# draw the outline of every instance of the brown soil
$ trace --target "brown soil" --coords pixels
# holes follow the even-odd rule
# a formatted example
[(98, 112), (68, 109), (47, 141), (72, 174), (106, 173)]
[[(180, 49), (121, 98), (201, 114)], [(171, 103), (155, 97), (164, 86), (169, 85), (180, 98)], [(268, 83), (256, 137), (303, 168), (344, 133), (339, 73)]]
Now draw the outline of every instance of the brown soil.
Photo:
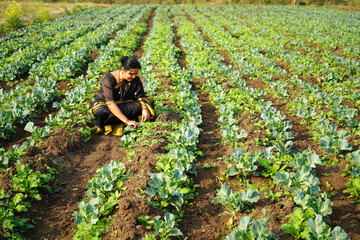
[(92, 59), (93, 62), (99, 55), (99, 51), (97, 50), (92, 50), (90, 54), (90, 58)]
[(0, 87), (5, 90), (7, 90), (11, 89), (11, 88), (6, 81), (0, 80)]
[(70, 81), (57, 81), (57, 90), (60, 91), (65, 92), (71, 90), (70, 86), (69, 88)]
[(37, 217), (41, 217), (41, 219), (33, 230), (25, 236), (31, 239), (41, 239), (45, 238), (54, 239), (72, 239), (72, 232), (76, 227), (72, 214), (77, 208), (77, 204), (84, 198), (88, 181), (94, 176), (96, 169), (101, 168), (112, 160), (123, 160), (126, 155), (118, 146), (118, 142), (116, 137), (94, 135), (92, 139), (86, 143), (82, 143), (81, 134), (76, 132), (70, 133), (66, 133), (66, 131), (60, 130), (55, 133), (42, 144), (42, 155), (53, 160), (61, 171), (57, 178), (61, 182), (65, 184), (60, 188), (58, 193), (53, 194), (34, 207), (37, 211)]
[[(173, 28), (174, 33), (176, 37), (174, 43), (175, 46), (179, 48), (180, 52), (179, 53), (179, 57), (177, 58), (178, 62), (178, 65), (182, 68), (186, 68), (186, 56), (180, 43), (181, 39), (181, 38), (178, 34), (177, 28), (179, 27), (174, 25)], [(171, 21), (173, 21), (173, 15), (171, 18)]]
[[(25, 125), (31, 120), (24, 122), (23, 124), (19, 123), (14, 125), (15, 133), (8, 139), (1, 139), (0, 137), (0, 147), (5, 148), (6, 151), (13, 149), (13, 145), (20, 145), (27, 140), (27, 139), (31, 134), (31, 133), (24, 130)], [(45, 109), (46, 107), (47, 111), (42, 111), (33, 119), (34, 125), (38, 127), (42, 127), (46, 125), (45, 120), (49, 115), (49, 114), (53, 116), (55, 115), (58, 110), (57, 108), (52, 108), (52, 106), (53, 102), (57, 101), (59, 102), (64, 97), (60, 96), (61, 97), (56, 96), (51, 102), (47, 103)]]
[(155, 11), (153, 9), (151, 15), (151, 16), (149, 20), (148, 21), (148, 25), (147, 30), (145, 34), (141, 36), (140, 41), (140, 43), (133, 54), (133, 56), (137, 58), (138, 60), (144, 53), (144, 49), (143, 51), (142, 47), (148, 36), (151, 29), (152, 29), (153, 25), (153, 19), (155, 15)]
[[(195, 90), (199, 98), (199, 103), (201, 106), (203, 121), (200, 127), (203, 131), (200, 133), (199, 138), (198, 149), (204, 153), (204, 157), (198, 158), (198, 162), (195, 164), (197, 175), (193, 177), (195, 184), (200, 185), (197, 189), (198, 195), (195, 195), (194, 201), (191, 201), (192, 204), (184, 209), (186, 217), (180, 222), (179, 227), (184, 234), (184, 236), (190, 239), (214, 239), (215, 234), (221, 234), (218, 236), (225, 236), (227, 230), (226, 223), (229, 219), (229, 215), (218, 216), (224, 211), (221, 205), (216, 205), (212, 203), (212, 201), (216, 194), (216, 190), (220, 189), (221, 183), (219, 180), (220, 172), (226, 170), (226, 166), (222, 163), (222, 157), (228, 155), (233, 151), (226, 146), (222, 145), (218, 145), (220, 141), (220, 133), (217, 124), (217, 116), (215, 109), (209, 101), (208, 96), (201, 93), (200, 89), (195, 86)], [(217, 166), (212, 168), (203, 168), (203, 164), (217, 164)], [(202, 84), (199, 79), (194, 79), (193, 85)]]

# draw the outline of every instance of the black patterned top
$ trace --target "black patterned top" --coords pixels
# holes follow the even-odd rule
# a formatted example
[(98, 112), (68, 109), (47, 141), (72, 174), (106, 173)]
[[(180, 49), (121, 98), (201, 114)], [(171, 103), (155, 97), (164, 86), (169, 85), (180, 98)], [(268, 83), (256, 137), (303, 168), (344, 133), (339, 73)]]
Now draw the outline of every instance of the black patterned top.
[(154, 110), (151, 107), (152, 97), (146, 94), (144, 90), (143, 85), (139, 77), (135, 77), (131, 82), (127, 81), (123, 81), (118, 84), (115, 78), (112, 73), (108, 73), (104, 78), (101, 83), (101, 87), (95, 98), (93, 109), (93, 113), (94, 115), (99, 108), (104, 107), (113, 102), (117, 104), (130, 101), (139, 101), (143, 105), (147, 106), (150, 112)]

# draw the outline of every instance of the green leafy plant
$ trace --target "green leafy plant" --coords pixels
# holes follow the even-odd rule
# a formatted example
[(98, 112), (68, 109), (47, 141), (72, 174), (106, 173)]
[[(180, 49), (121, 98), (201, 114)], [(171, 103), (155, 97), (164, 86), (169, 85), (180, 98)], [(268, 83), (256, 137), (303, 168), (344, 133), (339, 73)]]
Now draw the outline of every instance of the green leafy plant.
[(265, 219), (261, 219), (257, 221), (252, 220), (250, 217), (246, 216), (242, 218), (241, 218), (239, 222), (239, 226), (235, 228), (234, 228), (233, 232), (232, 232), (226, 236), (225, 240), (235, 240), (239, 239), (246, 240), (252, 240), (254, 239), (261, 240), (259, 239), (268, 240), (274, 239), (275, 235), (270, 230), (266, 228), (270, 220), (270, 218)]
[(42, 22), (50, 20), (50, 15), (48, 10), (43, 9), (39, 9), (37, 12), (33, 13), (32, 18), (32, 20), (31, 20), (33, 24), (36, 23), (42, 23)]
[(230, 219), (229, 220), (228, 224), (229, 228), (231, 226), (234, 219), (236, 219), (236, 213), (247, 208), (249, 206), (258, 201), (259, 197), (259, 194), (255, 191), (249, 189), (246, 191), (240, 191), (236, 193), (234, 193), (224, 184), (222, 184), (220, 189), (217, 193), (216, 197), (212, 201), (213, 203), (222, 204), (227, 210), (220, 214), (230, 214), (232, 215)]
[(74, 230), (75, 235), (74, 236), (75, 239), (82, 239), (90, 236), (95, 239), (99, 238), (105, 230), (107, 225), (110, 220), (106, 218), (118, 203), (121, 192), (127, 188), (122, 187), (124, 182), (130, 175), (126, 173), (125, 166), (120, 162), (116, 161), (112, 161), (102, 168), (97, 170), (97, 174), (88, 182), (88, 190), (86, 193), (90, 200), (84, 199), (79, 203), (79, 210), (73, 213), (77, 229)]
[(16, 215), (21, 212), (27, 212), (29, 207), (31, 207), (30, 203), (26, 201), (26, 196), (22, 193), (17, 193), (13, 198), (8, 194), (4, 193), (4, 189), (0, 189), (0, 224), (4, 232), (0, 233), (3, 237), (16, 239), (21, 237), (20, 232), (29, 229), (33, 228), (33, 226), (30, 222), (29, 218), (20, 217)]
[(174, 226), (176, 226), (176, 222), (175, 217), (173, 214), (165, 212), (164, 217), (164, 221), (160, 220), (160, 216), (157, 216), (153, 218), (154, 219), (150, 221), (148, 216), (143, 218), (137, 219), (140, 221), (144, 223), (148, 226), (152, 226), (153, 227), (155, 231), (153, 232), (157, 235), (151, 235), (141, 239), (144, 240), (152, 240), (161, 239), (168, 240), (172, 239), (169, 237), (178, 237), (183, 235), (179, 229)]
[(184, 173), (180, 170), (175, 169), (174, 176), (172, 177), (164, 173), (151, 173), (150, 176), (153, 179), (148, 182), (149, 187), (146, 191), (150, 198), (155, 197), (156, 200), (160, 201), (160, 206), (165, 208), (170, 204), (176, 208), (179, 211), (184, 203), (186, 196), (182, 193), (183, 191), (181, 188), (182, 182), (186, 181), (187, 177)]
[(343, 191), (346, 193), (348, 193), (351, 195), (348, 197), (352, 197), (357, 199), (353, 202), (360, 202), (360, 179), (358, 178), (352, 178), (346, 183), (347, 189)]
[(231, 161), (235, 161), (235, 163), (229, 166), (228, 165), (227, 175), (230, 176), (234, 176), (240, 174), (241, 174), (246, 177), (247, 175), (251, 173), (255, 174), (257, 169), (258, 168), (256, 163), (259, 161), (260, 157), (257, 155), (250, 153), (244, 153), (241, 149), (237, 148), (236, 148), (233, 154), (232, 154), (226, 159), (225, 160), (229, 162)]
[(306, 219), (316, 216), (311, 208), (304, 211), (304, 210), (300, 208), (296, 208), (293, 213), (287, 216), (288, 219), (289, 217), (289, 222), (281, 226), (281, 229), (285, 231), (286, 233), (290, 234), (296, 238), (309, 239), (310, 232), (306, 225)]
[(55, 177), (48, 174), (42, 174), (42, 173), (38, 171), (34, 171), (27, 165), (25, 165), (21, 164), (17, 166), (17, 173), (14, 175), (10, 175), (11, 182), (13, 186), (14, 191), (21, 192), (26, 194), (31, 198), (35, 199), (36, 200), (41, 200), (41, 197), (39, 192), (39, 188), (45, 188), (49, 191), (52, 191), (51, 190), (50, 186), (46, 184), (48, 182), (54, 178)]

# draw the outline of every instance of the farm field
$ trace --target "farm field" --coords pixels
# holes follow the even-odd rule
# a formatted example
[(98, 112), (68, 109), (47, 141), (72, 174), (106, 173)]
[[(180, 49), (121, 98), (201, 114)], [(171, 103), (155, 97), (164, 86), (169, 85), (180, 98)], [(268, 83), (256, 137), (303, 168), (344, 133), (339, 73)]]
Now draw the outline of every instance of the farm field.
[[(0, 38), (0, 209), (1, 239), (270, 239), (360, 239), (360, 116), (360, 13), (309, 7), (219, 5), (215, 6), (117, 5), (109, 8), (92, 9), (8, 33)], [(95, 134), (91, 106), (102, 79), (106, 73), (120, 68), (120, 58), (125, 55), (137, 57), (141, 63), (140, 75), (147, 93), (154, 97), (158, 117), (155, 122), (141, 123), (139, 129), (126, 128), (122, 137)]]

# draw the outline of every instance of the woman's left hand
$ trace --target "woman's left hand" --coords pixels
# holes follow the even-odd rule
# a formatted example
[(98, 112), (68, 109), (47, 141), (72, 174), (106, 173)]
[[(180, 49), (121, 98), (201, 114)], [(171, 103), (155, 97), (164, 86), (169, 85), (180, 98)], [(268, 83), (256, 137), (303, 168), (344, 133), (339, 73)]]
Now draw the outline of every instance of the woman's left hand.
[(142, 121), (145, 122), (150, 119), (150, 114), (148, 109), (144, 108), (142, 110)]

